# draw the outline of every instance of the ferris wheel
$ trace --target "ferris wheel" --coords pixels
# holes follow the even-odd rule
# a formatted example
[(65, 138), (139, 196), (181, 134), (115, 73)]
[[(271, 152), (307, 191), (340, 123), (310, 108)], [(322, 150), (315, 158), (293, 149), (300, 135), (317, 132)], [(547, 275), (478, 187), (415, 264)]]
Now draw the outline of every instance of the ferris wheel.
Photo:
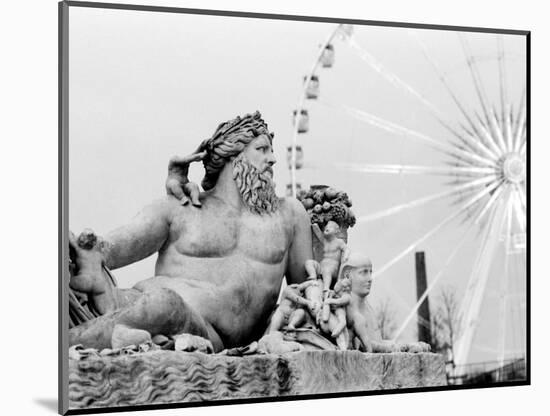
[[(459, 320), (461, 329), (453, 358), (456, 365), (466, 364), (482, 319), (483, 305), (492, 297), (498, 319), (494, 320), (497, 345), (492, 347), (495, 358), (503, 362), (512, 338), (517, 351), (525, 355), (526, 319), (526, 249), (528, 172), (526, 158), (528, 151), (525, 50), (512, 52), (507, 49), (507, 40), (503, 35), (487, 34), (493, 46), (481, 54), (473, 50), (468, 33), (453, 33), (457, 48), (462, 54), (459, 63), (453, 67), (440, 62), (416, 30), (408, 30), (408, 39), (412, 39), (418, 53), (432, 72), (426, 75), (442, 92), (453, 105), (453, 111), (436, 105), (423, 93), (363, 46), (361, 36), (356, 36), (366, 27), (341, 24), (334, 27), (320, 45), (309, 71), (305, 74), (297, 106), (293, 112), (293, 136), (287, 150), (290, 179), (286, 189), (289, 195), (298, 196), (305, 180), (304, 167), (308, 165), (306, 150), (318, 147), (312, 128), (317, 120), (328, 118), (322, 115), (335, 112), (350, 119), (342, 128), (357, 122), (366, 125), (372, 133), (364, 140), (372, 147), (380, 146), (375, 131), (380, 131), (430, 150), (434, 156), (423, 164), (381, 163), (366, 157), (352, 163), (336, 160), (332, 167), (363, 175), (364, 182), (388, 175), (397, 176), (408, 184), (420, 177), (433, 177), (441, 182), (435, 192), (427, 186), (422, 196), (403, 202), (394, 202), (375, 212), (354, 205), (358, 229), (404, 214), (413, 219), (414, 213), (436, 203), (448, 211), (442, 219), (435, 220), (419, 231), (417, 236), (398, 248), (387, 261), (375, 269), (375, 278), (382, 279), (386, 272), (451, 224), (455, 224), (451, 245), (440, 268), (430, 279), (427, 289), (414, 305), (399, 299), (406, 314), (393, 339), (399, 337), (408, 326), (422, 302), (446, 277), (454, 262), (465, 259), (461, 254), (467, 241), (475, 241), (475, 251), (468, 259), (469, 272), (460, 304)], [(404, 96), (417, 112), (422, 111), (442, 129), (437, 136), (409, 127), (404, 123), (349, 104), (321, 97), (321, 79), (335, 66), (336, 50), (342, 55), (353, 55), (369, 69), (368, 76), (385, 85), (395, 99), (393, 105), (398, 106)], [(464, 99), (452, 82), (452, 73), (458, 70), (470, 85), (476, 104)], [(512, 92), (511, 81), (517, 90), (518, 78), (522, 85), (520, 93)], [(312, 177), (324, 181), (322, 170), (318, 169)], [(517, 71), (510, 78), (511, 66)], [(353, 196), (353, 190), (345, 190)]]

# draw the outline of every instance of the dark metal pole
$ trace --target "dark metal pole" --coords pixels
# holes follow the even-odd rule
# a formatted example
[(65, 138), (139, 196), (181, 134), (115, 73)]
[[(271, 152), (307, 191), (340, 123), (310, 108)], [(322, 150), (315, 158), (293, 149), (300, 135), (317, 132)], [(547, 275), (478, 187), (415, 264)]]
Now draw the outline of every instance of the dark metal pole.
[[(427, 296), (418, 309), (418, 340), (425, 342), (431, 345), (431, 325), (429, 303), (428, 297)], [(416, 276), (417, 300), (423, 295), (427, 288), (427, 276), (426, 271), (425, 256), (424, 252), (416, 252), (415, 256)]]

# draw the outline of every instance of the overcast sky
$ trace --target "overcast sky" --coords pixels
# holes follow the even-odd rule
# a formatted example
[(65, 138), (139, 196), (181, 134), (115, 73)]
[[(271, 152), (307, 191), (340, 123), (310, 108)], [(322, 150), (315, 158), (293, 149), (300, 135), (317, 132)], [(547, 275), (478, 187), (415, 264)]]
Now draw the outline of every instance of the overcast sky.
[[(69, 226), (75, 233), (89, 226), (101, 235), (129, 220), (144, 205), (163, 194), (168, 159), (174, 154), (185, 155), (193, 151), (199, 142), (211, 135), (220, 122), (259, 109), (275, 135), (274, 148), (276, 157), (275, 176), (279, 193), (283, 195), (289, 176), (285, 152), (292, 139), (291, 113), (300, 99), (302, 78), (313, 64), (319, 46), (334, 29), (336, 24), (95, 9), (70, 7), (70, 115)], [(335, 66), (319, 71), (322, 102), (308, 102), (311, 130), (299, 140), (305, 151), (305, 168), (297, 173), (302, 186), (321, 183), (345, 190), (353, 198), (353, 210), (358, 217), (448, 189), (448, 179), (440, 176), (365, 174), (334, 167), (338, 163), (377, 163), (444, 166), (444, 157), (431, 148), (356, 120), (337, 108), (342, 105), (357, 108), (442, 141), (449, 141), (448, 133), (416, 99), (397, 88), (368, 66), (349, 45), (337, 38)], [(401, 79), (410, 84), (454, 123), (462, 120), (459, 112), (424, 56), (417, 37), (427, 46), (464, 104), (471, 112), (480, 110), (457, 32), (362, 26), (355, 26), (356, 42)], [(447, 199), (367, 224), (358, 224), (350, 230), (349, 247), (369, 254), (376, 270), (457, 209)], [(373, 305), (390, 295), (399, 323), (415, 303), (414, 253), (410, 254), (376, 280), (372, 297)], [(494, 360), (498, 334), (498, 306), (496, 294), (502, 273), (503, 253), (501, 249), (496, 256), (470, 361)], [(498, 104), (497, 36), (467, 33), (466, 38), (477, 60), (489, 99)], [(428, 278), (439, 272), (469, 223), (456, 220), (417, 248), (426, 252)], [(502, 36), (506, 59), (507, 89), (509, 101), (518, 105), (525, 82), (525, 42), (521, 36)], [(480, 243), (479, 233), (473, 232), (441, 280), (454, 286), (461, 297)], [(120, 285), (126, 288), (153, 274), (155, 256), (115, 272)], [(512, 351), (522, 346), (517, 337), (523, 319), (520, 295), (508, 310), (506, 347)], [(524, 294), (524, 274), (520, 257), (514, 256), (511, 290)], [(191, 179), (200, 184), (202, 164), (191, 167)], [(405, 339), (413, 339), (414, 323), (405, 334)]]

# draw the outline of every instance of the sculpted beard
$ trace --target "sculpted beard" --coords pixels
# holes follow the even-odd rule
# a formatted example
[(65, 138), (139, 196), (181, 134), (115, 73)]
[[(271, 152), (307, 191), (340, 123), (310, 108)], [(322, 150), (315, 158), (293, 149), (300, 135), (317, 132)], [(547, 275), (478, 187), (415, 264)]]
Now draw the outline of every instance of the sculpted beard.
[[(262, 172), (254, 166), (247, 160), (245, 155), (241, 153), (233, 161), (233, 177), (239, 190), (244, 202), (251, 211), (261, 215), (265, 213), (269, 214), (275, 212), (279, 206), (279, 199), (275, 193), (275, 186), (271, 176), (267, 170)], [(272, 172), (271, 168), (268, 169)]]

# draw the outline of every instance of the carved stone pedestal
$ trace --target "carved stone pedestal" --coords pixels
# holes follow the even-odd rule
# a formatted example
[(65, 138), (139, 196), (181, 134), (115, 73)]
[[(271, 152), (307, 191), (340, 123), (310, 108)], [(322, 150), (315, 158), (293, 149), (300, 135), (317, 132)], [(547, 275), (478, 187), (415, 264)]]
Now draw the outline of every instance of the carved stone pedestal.
[(300, 395), (419, 387), (440, 386), (446, 384), (444, 361), (442, 356), (430, 353), (413, 354), (407, 353), (377, 354), (367, 354), (356, 351), (306, 351), (277, 355), (254, 355), (238, 357), (169, 351), (152, 351), (128, 356), (107, 356), (91, 355), (84, 358), (69, 360), (69, 393), (70, 409), (76, 409), (170, 403)]

